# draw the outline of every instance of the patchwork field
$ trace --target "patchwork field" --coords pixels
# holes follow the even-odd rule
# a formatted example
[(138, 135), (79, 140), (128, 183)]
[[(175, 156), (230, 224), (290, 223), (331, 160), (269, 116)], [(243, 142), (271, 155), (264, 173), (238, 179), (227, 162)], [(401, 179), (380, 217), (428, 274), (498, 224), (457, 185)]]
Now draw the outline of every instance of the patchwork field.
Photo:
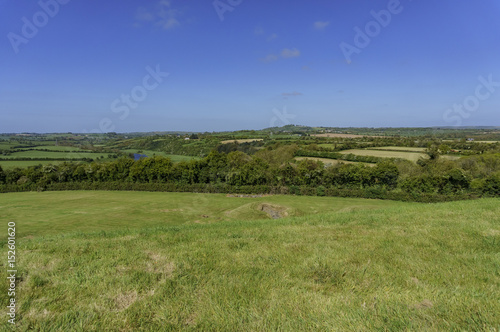
[[(63, 331), (73, 330), (98, 331), (168, 331), (191, 330), (216, 331), (333, 331), (410, 330), (431, 331), (452, 330), (495, 331), (500, 325), (500, 206), (498, 198), (438, 204), (424, 204), (337, 198), (274, 196), (252, 198), (218, 195), (112, 192), (45, 193), (0, 194), (0, 214), (3, 220), (16, 222), (17, 242), (17, 330)], [(263, 205), (289, 213), (292, 217), (277, 219), (268, 218)], [(7, 282), (0, 284), (1, 313), (6, 318)], [(5, 260), (1, 260), (0, 278), (6, 279)], [(0, 322), (0, 330), (10, 330), (5, 319)], [(3, 235), (2, 246), (6, 253), (6, 241)]]

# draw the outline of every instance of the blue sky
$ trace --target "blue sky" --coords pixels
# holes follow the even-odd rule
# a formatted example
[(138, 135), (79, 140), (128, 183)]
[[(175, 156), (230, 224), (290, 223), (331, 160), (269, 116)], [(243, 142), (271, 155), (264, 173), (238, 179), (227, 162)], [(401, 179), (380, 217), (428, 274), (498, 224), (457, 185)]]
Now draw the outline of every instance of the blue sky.
[(168, 130), (211, 131), (265, 128), (293, 123), (315, 126), (362, 126), (366, 127), (407, 126), (500, 125), (500, 2), (496, 0), (399, 0), (278, 1), (223, 0), (106, 0), (46, 0), (36, 1), (0, 0), (0, 132), (41, 132), (164, 131)]

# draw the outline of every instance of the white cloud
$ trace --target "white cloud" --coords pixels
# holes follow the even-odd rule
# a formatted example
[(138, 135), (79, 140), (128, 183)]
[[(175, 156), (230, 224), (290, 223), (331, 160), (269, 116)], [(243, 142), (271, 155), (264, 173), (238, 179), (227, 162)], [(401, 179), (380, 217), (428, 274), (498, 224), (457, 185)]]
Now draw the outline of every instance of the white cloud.
[(294, 92), (288, 93), (282, 93), (282, 96), (287, 97), (293, 97), (303, 95), (303, 93), (295, 91)]
[(272, 62), (278, 60), (278, 56), (274, 54), (268, 54), (266, 57), (261, 59), (261, 61), (267, 63)]
[(273, 54), (274, 53), (268, 54), (265, 58), (261, 58), (260, 61), (267, 63), (277, 61), (280, 57), (283, 58), (288, 58), (299, 57), (301, 53), (300, 52), (299, 50), (295, 48), (292, 49), (284, 48), (279, 55)]
[(276, 33), (274, 33), (270, 35), (267, 39), (267, 41), (271, 41), (279, 37), (278, 36)]
[(168, 30), (180, 25), (179, 19), (178, 18), (181, 14), (179, 10), (171, 8), (172, 1), (168, 0), (159, 0), (154, 6), (150, 7), (139, 7), (136, 12), (136, 17), (135, 15), (136, 22), (133, 26), (139, 26), (143, 23), (152, 23), (156, 26), (158, 26), (163, 29)]
[(281, 55), (284, 58), (289, 58), (296, 57), (300, 56), (300, 52), (299, 50), (295, 48), (291, 49), (287, 49), (287, 48), (282, 50)]
[(314, 23), (314, 27), (319, 30), (322, 30), (326, 28), (330, 23), (329, 21), (317, 21)]

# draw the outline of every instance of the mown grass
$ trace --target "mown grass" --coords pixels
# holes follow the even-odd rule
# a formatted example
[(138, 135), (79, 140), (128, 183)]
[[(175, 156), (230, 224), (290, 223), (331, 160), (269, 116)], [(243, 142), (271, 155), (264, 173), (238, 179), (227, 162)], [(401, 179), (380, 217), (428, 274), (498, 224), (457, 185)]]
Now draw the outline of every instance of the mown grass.
[(23, 161), (12, 160), (8, 161), (3, 160), (1, 161), (0, 162), (0, 166), (4, 169), (25, 168), (32, 166), (43, 165), (47, 165), (51, 164), (55, 165), (63, 163), (64, 161), (39, 160), (35, 160)]
[[(346, 198), (282, 196), (266, 196), (253, 198), (241, 197), (228, 197), (224, 194), (163, 193), (153, 192), (134, 192), (72, 191), (74, 192), (10, 193), (0, 195), (0, 213), (5, 220), (18, 221), (17, 237), (53, 234), (62, 234), (73, 231), (101, 231), (120, 230), (124, 228), (136, 228), (220, 222), (226, 220), (252, 220), (269, 218), (267, 213), (259, 210), (259, 205), (265, 203), (270, 204), (285, 211), (287, 215), (293, 216), (360, 209), (374, 209), (409, 204), (400, 202)], [(0, 239), (6, 238), (6, 234), (0, 234)]]
[(369, 156), (387, 158), (398, 158), (405, 159), (416, 162), (420, 158), (428, 158), (427, 154), (414, 152), (393, 151), (377, 150), (355, 149), (348, 150), (340, 151), (340, 153), (345, 154), (352, 154), (362, 156)]
[[(168, 331), (189, 330), (212, 331), (328, 331), (416, 330), (425, 331), (451, 330), (496, 331), (500, 326), (500, 207), (498, 198), (435, 204), (398, 204), (375, 210), (348, 210), (274, 220), (230, 220), (207, 224), (187, 224), (112, 231), (75, 232), (18, 239), (19, 330), (68, 331)], [(2, 307), (6, 307), (6, 282), (0, 288)], [(18, 227), (22, 228), (22, 219), (18, 219)], [(5, 279), (4, 265), (0, 277)], [(5, 317), (2, 327), (8, 328)]]
[(366, 166), (374, 166), (377, 164), (368, 163), (354, 162), (341, 160), (324, 158), (308, 157), (295, 157), (294, 159), (299, 161), (308, 159), (309, 160), (320, 161), (324, 163), (325, 165), (328, 164), (332, 165), (343, 164), (363, 164)]
[(425, 152), (426, 148), (416, 147), (406, 147), (390, 146), (386, 146), (384, 147), (372, 147), (368, 149), (373, 150), (384, 150), (410, 152)]

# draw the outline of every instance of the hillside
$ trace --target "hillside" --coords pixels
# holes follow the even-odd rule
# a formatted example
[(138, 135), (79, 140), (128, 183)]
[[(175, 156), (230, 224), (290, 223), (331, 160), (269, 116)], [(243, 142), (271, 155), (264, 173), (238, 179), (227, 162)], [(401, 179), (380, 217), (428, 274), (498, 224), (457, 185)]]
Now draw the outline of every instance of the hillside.
[[(269, 330), (297, 331), (303, 330), (354, 331), (378, 330), (493, 330), (500, 325), (500, 249), (500, 207), (498, 198), (434, 204), (388, 202), (335, 198), (276, 196), (255, 198), (257, 205), (266, 202), (274, 206), (293, 207), (303, 215), (274, 220), (241, 207), (253, 203), (252, 198), (202, 195), (212, 203), (206, 218), (198, 215), (197, 206), (207, 204), (190, 194), (103, 192), (66, 192), (62, 193), (42, 193), (2, 194), (1, 213), (18, 224), (18, 330), (83, 330), (87, 331), (178, 330), (256, 331)], [(166, 209), (189, 209), (188, 218), (173, 220), (173, 224), (158, 220), (159, 210), (135, 219), (136, 214), (162, 206)], [(3, 309), (7, 306), (7, 284), (2, 282), (0, 290)], [(29, 211), (43, 205), (50, 198), (52, 207), (19, 215), (15, 211)], [(90, 203), (101, 201), (93, 213)], [(69, 219), (73, 228), (65, 230), (64, 225)], [(0, 277), (6, 279), (4, 261)], [(100, 212), (107, 217), (95, 222)], [(40, 228), (31, 228), (36, 221)]]

